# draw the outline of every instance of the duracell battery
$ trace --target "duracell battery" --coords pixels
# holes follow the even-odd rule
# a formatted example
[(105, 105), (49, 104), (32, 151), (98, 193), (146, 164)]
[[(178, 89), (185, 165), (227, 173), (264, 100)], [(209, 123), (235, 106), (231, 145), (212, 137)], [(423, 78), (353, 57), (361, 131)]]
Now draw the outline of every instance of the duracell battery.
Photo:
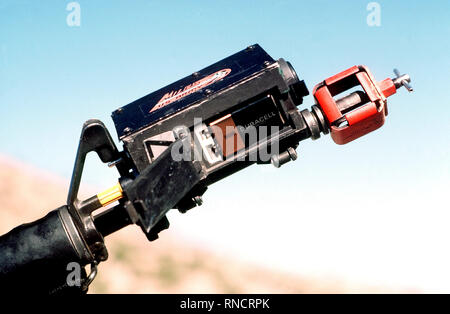
[[(275, 102), (271, 95), (266, 95), (260, 99), (223, 116), (209, 124), (212, 134), (219, 145), (223, 155), (224, 159), (228, 158), (243, 149), (253, 144), (249, 134), (257, 134), (257, 140), (261, 140), (265, 137), (269, 136), (271, 131), (272, 126), (282, 127), (285, 122), (279, 111)], [(265, 127), (267, 129), (261, 132), (261, 127)], [(248, 129), (255, 128), (252, 130)]]

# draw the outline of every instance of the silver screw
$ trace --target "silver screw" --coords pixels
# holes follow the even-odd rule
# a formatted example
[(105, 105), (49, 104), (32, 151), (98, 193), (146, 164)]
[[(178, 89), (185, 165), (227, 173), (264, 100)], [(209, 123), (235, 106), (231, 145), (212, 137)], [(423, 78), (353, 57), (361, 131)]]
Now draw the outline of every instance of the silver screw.
[(122, 161), (122, 158), (121, 157), (116, 160), (112, 161), (108, 163), (108, 167), (112, 168), (113, 167), (115, 166)]
[(288, 150), (287, 150), (292, 161), (295, 161), (298, 157), (297, 153), (295, 149), (291, 147), (289, 147)]

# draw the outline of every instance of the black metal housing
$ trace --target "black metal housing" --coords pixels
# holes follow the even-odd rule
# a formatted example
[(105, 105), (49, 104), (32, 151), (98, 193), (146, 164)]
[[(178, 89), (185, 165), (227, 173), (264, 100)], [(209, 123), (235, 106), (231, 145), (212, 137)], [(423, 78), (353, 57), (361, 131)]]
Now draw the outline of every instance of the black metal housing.
[[(139, 173), (150, 164), (172, 143), (176, 140), (180, 128), (188, 128), (192, 137), (196, 138), (194, 131), (194, 119), (200, 119), (207, 130), (213, 122), (230, 113), (240, 129), (247, 124), (274, 126), (279, 126), (279, 132), (265, 137), (259, 135), (258, 143), (246, 144), (244, 149), (234, 152), (219, 162), (204, 161), (204, 174), (203, 183), (207, 185), (247, 166), (255, 161), (235, 162), (263, 149), (270, 151), (270, 147), (276, 140), (281, 152), (290, 147), (295, 147), (299, 141), (310, 136), (310, 131), (296, 107), (301, 104), (304, 96), (309, 94), (304, 82), (299, 80), (291, 65), (282, 59), (276, 61), (265, 52), (260, 46), (256, 44), (245, 49), (206, 68), (152, 93), (113, 112), (112, 115), (119, 138), (124, 142), (124, 148), (133, 161)], [(201, 82), (215, 75), (226, 74), (218, 80), (206, 85)], [(199, 143), (197, 150), (206, 149)], [(263, 123), (253, 123), (253, 121), (263, 121)], [(272, 119), (263, 119), (269, 115)], [(264, 162), (258, 157), (257, 162)]]

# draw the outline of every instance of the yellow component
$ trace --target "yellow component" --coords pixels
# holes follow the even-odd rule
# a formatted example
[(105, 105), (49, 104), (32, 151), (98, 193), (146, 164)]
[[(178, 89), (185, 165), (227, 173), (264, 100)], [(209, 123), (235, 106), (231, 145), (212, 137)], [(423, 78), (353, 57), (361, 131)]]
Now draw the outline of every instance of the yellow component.
[(97, 197), (102, 206), (105, 206), (112, 203), (113, 202), (122, 198), (123, 196), (123, 192), (120, 183), (117, 183), (116, 185), (98, 194), (97, 193)]

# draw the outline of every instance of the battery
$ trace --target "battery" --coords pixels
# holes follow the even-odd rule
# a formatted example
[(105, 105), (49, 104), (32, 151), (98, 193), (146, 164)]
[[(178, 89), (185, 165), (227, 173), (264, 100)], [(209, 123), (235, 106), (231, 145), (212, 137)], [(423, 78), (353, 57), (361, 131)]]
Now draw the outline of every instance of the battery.
[[(281, 128), (285, 122), (279, 110), (276, 105), (274, 97), (269, 94), (257, 101), (253, 102), (246, 106), (238, 109), (214, 121), (209, 124), (215, 139), (219, 143), (223, 158), (227, 158), (246, 148), (271, 135), (271, 130), (275, 127)], [(265, 132), (261, 132), (261, 128), (265, 128)]]

